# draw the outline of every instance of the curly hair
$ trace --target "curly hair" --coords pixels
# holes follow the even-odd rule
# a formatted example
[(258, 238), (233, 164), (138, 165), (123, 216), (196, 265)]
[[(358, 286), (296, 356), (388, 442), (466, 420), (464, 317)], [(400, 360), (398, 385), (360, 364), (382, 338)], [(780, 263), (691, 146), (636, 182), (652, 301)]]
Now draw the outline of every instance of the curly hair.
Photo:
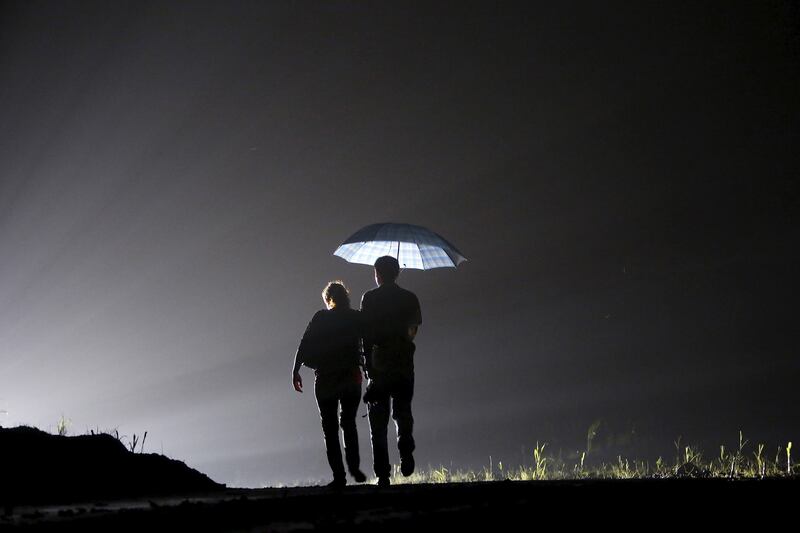
[(337, 307), (347, 309), (351, 307), (350, 303), (349, 292), (342, 280), (335, 280), (329, 282), (322, 291), (322, 296), (323, 300), (330, 309)]

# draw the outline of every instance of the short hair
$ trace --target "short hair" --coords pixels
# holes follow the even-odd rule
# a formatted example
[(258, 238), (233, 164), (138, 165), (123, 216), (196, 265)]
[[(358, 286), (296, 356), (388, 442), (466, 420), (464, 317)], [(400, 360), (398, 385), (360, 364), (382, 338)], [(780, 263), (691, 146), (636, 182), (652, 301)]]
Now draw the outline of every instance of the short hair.
[(337, 307), (349, 309), (350, 307), (349, 291), (341, 280), (335, 280), (329, 282), (322, 291), (322, 297), (326, 304), (332, 302), (331, 308), (333, 307)]
[(395, 281), (399, 275), (400, 271), (398, 260), (392, 256), (382, 256), (376, 260), (374, 267), (384, 281), (389, 282)]

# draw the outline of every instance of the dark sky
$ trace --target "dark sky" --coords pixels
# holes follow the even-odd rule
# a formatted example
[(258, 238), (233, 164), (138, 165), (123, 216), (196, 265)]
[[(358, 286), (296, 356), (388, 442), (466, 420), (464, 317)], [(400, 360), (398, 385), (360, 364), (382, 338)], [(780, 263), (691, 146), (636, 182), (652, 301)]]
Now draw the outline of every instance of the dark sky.
[[(357, 299), (374, 284), (371, 269), (330, 255), (340, 242), (363, 225), (390, 220), (428, 226), (455, 243), (470, 260), (455, 270), (405, 271), (399, 282), (419, 294), (425, 321), (417, 341), (415, 415), (419, 465), (481, 468), (492, 457), (512, 465), (527, 460), (537, 440), (567, 459), (586, 447), (587, 428), (601, 420), (595, 456), (671, 457), (677, 437), (713, 450), (744, 437), (774, 445), (799, 438), (797, 313), (800, 42), (797, 5), (778, 2), (501, 2), (19, 2), (0, 5), (0, 425), (26, 423), (52, 430), (62, 415), (72, 420), (71, 433), (118, 428), (124, 436), (148, 431), (147, 449), (181, 459), (230, 485), (261, 486), (329, 477), (309, 371), (303, 396), (291, 390), (290, 371), (294, 350), (328, 279), (344, 278)], [(359, 418), (364, 468), (371, 464), (366, 419)]]

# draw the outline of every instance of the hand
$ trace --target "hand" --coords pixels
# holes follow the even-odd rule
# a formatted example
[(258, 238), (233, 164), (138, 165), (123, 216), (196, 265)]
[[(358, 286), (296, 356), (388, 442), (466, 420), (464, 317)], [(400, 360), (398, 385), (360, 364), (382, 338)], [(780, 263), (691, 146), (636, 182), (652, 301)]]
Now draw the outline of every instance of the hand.
[(303, 384), (302, 379), (299, 373), (300, 372), (294, 372), (293, 375), (292, 381), (294, 389), (298, 392), (302, 393), (303, 391)]

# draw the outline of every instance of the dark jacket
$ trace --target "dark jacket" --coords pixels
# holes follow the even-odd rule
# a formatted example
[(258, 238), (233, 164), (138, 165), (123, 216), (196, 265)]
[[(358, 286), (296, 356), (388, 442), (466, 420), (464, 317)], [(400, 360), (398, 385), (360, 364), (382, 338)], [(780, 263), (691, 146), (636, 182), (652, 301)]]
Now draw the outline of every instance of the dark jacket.
[(404, 374), (413, 374), (413, 355), (415, 347), (409, 334), (409, 329), (422, 324), (421, 310), (418, 299), (414, 293), (400, 287), (394, 282), (386, 283), (365, 293), (362, 298), (361, 307), (365, 325), (363, 343), (367, 371), (373, 378), (376, 370), (399, 371)]
[(325, 309), (317, 311), (309, 323), (301, 340), (296, 353), (294, 371), (298, 370), (301, 364), (309, 367), (315, 370), (317, 375), (334, 374), (357, 369), (362, 363), (361, 339), (363, 327), (361, 315), (359, 311), (351, 309), (341, 309), (335, 308), (330, 310)]

